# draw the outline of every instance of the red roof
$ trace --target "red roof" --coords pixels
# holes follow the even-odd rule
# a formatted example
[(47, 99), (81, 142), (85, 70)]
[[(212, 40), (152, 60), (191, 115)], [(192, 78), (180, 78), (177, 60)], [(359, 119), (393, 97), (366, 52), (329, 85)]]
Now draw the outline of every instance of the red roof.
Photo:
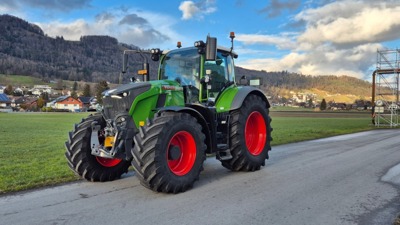
[(79, 99), (75, 99), (70, 96), (61, 101), (58, 101), (57, 104), (69, 104), (78, 105), (82, 106), (83, 104)]

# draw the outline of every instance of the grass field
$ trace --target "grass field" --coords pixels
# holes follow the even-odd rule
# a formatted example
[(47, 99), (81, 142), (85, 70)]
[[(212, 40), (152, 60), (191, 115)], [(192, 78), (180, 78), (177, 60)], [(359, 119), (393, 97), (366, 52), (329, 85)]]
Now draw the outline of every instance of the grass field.
[[(79, 122), (81, 118), (85, 117), (89, 114), (83, 113), (0, 113), (0, 194), (5, 193), (61, 183), (78, 179), (68, 167), (64, 154), (64, 143), (68, 136), (68, 132), (72, 130), (73, 124)], [(370, 125), (371, 122), (368, 114), (356, 115), (354, 114), (352, 118), (348, 118), (339, 113), (332, 113), (327, 116), (323, 114), (316, 113), (302, 114), (293, 114), (277, 113), (271, 113), (273, 119), (272, 126), (274, 130), (272, 134), (274, 140), (271, 145), (276, 145), (331, 136), (373, 129), (374, 127)]]
[(16, 87), (24, 85), (25, 86), (31, 86), (36, 85), (47, 84), (41, 80), (41, 79), (29, 76), (15, 75), (8, 75), (0, 74), (0, 84), (11, 84), (13, 87), (18, 86)]
[(79, 122), (82, 117), (86, 117), (87, 114), (61, 113), (0, 113), (0, 193), (15, 191), (60, 183), (77, 179), (69, 169), (64, 156), (64, 143), (68, 136), (68, 131), (72, 129), (74, 123)]
[[(55, 83), (48, 83), (39, 78), (34, 77), (30, 76), (16, 75), (8, 75), (0, 74), (0, 84), (7, 85), (12, 85), (13, 88), (20, 87), (24, 86), (32, 88), (35, 85), (47, 85), (53, 88), (56, 88), (57, 84)], [(74, 81), (63, 80), (63, 85), (67, 87), (68, 88), (72, 88), (73, 86)], [(92, 83), (87, 83), (90, 84)]]

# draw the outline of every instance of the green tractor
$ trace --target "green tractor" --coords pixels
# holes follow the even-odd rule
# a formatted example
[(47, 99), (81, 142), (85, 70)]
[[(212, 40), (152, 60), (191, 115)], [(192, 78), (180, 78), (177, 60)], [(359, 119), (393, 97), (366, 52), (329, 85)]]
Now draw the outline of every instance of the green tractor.
[[(143, 82), (135, 81), (104, 92), (101, 112), (84, 119), (69, 134), (69, 139), (66, 143), (66, 156), (70, 168), (78, 175), (90, 181), (112, 181), (128, 171), (128, 167), (132, 165), (142, 185), (157, 192), (174, 193), (183, 192), (191, 188), (200, 175), (207, 154), (214, 154), (224, 167), (233, 171), (255, 171), (264, 166), (270, 150), (271, 132), (269, 109), (270, 105), (264, 94), (257, 88), (246, 85), (237, 85), (235, 81), (234, 58), (239, 57), (233, 50), (234, 32), (231, 36), (232, 48), (217, 47), (217, 39), (208, 35), (206, 43), (197, 40), (194, 47), (183, 48), (167, 51), (156, 49), (150, 51), (128, 50), (124, 52), (123, 74), (127, 72), (128, 54), (140, 54), (144, 59), (143, 68), (137, 72), (143, 76)], [(149, 54), (152, 60), (159, 61), (158, 80), (149, 80), (149, 64), (145, 54)], [(244, 78), (241, 83), (249, 83)]]

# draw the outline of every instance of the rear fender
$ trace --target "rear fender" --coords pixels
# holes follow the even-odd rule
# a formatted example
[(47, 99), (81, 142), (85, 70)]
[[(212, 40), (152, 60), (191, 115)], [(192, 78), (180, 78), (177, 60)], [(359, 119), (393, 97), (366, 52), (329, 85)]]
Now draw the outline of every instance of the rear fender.
[(248, 95), (256, 95), (260, 97), (266, 102), (267, 108), (270, 108), (270, 105), (268, 100), (264, 94), (258, 89), (254, 87), (248, 86), (242, 86), (244, 87), (240, 87), (239, 90), (233, 99), (230, 110), (235, 110), (241, 108), (242, 105), (245, 99)]

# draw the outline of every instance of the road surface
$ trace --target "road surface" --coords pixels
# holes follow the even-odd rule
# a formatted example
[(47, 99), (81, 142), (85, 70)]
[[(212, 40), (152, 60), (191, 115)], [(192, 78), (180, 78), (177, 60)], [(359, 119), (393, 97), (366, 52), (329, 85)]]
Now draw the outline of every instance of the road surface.
[(142, 187), (132, 172), (120, 180), (106, 183), (77, 182), (55, 187), (8, 195), (0, 197), (0, 224), (83, 224), (87, 225), (114, 224), (138, 224), (142, 225), (169, 224), (284, 224), (391, 224), (400, 209), (400, 165), (400, 130), (377, 130), (274, 147), (266, 166), (256, 172), (231, 172), (222, 167), (218, 161), (210, 157), (205, 162), (205, 168), (200, 177), (200, 181), (195, 183), (194, 189), (177, 195), (156, 193)]

